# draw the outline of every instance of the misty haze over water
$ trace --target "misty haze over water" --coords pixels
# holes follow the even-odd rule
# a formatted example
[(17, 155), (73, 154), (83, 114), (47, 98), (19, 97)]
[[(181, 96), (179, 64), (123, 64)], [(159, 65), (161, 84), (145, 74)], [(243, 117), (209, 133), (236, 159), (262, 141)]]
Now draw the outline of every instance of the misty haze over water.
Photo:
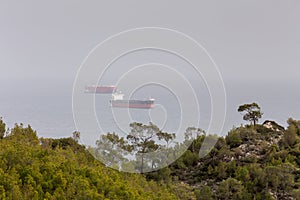
[[(72, 80), (32, 80), (1, 80), (0, 113), (7, 125), (11, 128), (17, 123), (29, 124), (37, 131), (39, 136), (44, 137), (69, 137), (76, 128), (73, 121), (72, 110)], [(274, 120), (285, 127), (288, 117), (292, 117), (298, 119), (300, 115), (299, 105), (300, 99), (300, 93), (297, 85), (291, 83), (269, 82), (241, 82), (225, 82), (227, 94), (227, 113), (226, 120), (223, 131), (223, 135), (234, 126), (247, 123), (242, 120), (242, 116), (237, 111), (238, 105), (255, 101), (259, 103), (264, 113), (263, 118), (259, 121), (262, 122), (267, 119)], [(169, 121), (164, 128), (165, 131), (175, 131), (180, 120), (180, 108), (178, 103), (174, 97), (167, 91), (148, 88), (148, 92), (160, 96), (168, 99), (158, 99), (155, 101), (167, 107), (167, 117)], [(116, 125), (110, 113), (109, 100), (111, 95), (96, 95), (96, 103), (97, 115), (104, 132), (112, 131), (121, 132)], [(209, 98), (203, 98), (203, 102), (199, 103), (204, 107), (201, 111), (201, 128), (205, 129), (210, 120), (210, 109), (205, 109), (204, 105), (209, 105)], [(134, 109), (132, 116), (134, 120), (145, 122), (149, 119), (148, 111)], [(144, 93), (140, 93), (141, 98)], [(136, 93), (139, 98), (139, 92)]]

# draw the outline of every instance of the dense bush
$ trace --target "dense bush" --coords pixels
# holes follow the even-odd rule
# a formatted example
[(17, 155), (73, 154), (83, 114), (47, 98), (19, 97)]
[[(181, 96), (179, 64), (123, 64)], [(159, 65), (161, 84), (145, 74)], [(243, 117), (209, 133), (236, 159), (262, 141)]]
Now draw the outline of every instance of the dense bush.
[[(287, 130), (267, 128), (258, 124), (233, 128), (225, 138), (214, 135), (198, 135), (182, 156), (168, 167), (143, 175), (122, 173), (103, 166), (90, 155), (85, 147), (79, 144), (72, 138), (50, 139), (37, 137), (36, 132), (29, 126), (16, 125), (11, 131), (7, 132), (4, 122), (0, 120), (1, 132), (3, 136), (0, 140), (0, 199), (184, 199), (250, 199), (299, 199), (300, 193), (300, 122), (289, 118)], [(169, 147), (166, 152), (184, 149), (189, 142), (185, 141)], [(205, 154), (199, 156), (199, 151), (203, 147)], [(211, 150), (208, 144), (216, 144)], [(209, 142), (204, 144), (204, 140)]]
[[(8, 134), (7, 136), (0, 139), (0, 199), (104, 199), (176, 199), (180, 197), (175, 195), (175, 191), (180, 187), (183, 192), (191, 191), (190, 197), (194, 196), (190, 188), (176, 185), (176, 184), (168, 186), (163, 183), (159, 183), (152, 181), (147, 181), (142, 175), (121, 173), (105, 167), (88, 153), (86, 149), (71, 138), (53, 139), (38, 138), (35, 131), (29, 126), (16, 125)], [(180, 199), (185, 199), (181, 195)]]

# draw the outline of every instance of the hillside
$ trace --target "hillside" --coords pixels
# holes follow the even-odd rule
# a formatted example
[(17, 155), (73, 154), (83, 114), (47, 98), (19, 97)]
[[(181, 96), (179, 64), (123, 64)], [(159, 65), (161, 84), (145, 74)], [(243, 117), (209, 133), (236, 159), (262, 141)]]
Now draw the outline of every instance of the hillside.
[[(216, 145), (208, 155), (203, 158), (199, 159), (198, 153), (205, 136), (199, 136), (193, 143), (185, 154), (178, 160), (169, 167), (169, 173), (172, 177), (176, 177), (180, 180), (192, 186), (198, 199), (257, 199), (300, 199), (300, 167), (300, 138), (300, 122), (289, 118), (287, 130), (272, 121), (267, 121), (262, 125), (250, 125), (233, 128), (225, 138), (214, 136), (206, 136), (217, 141)], [(163, 176), (157, 176), (153, 175), (149, 175), (149, 177), (158, 179)]]
[[(254, 199), (258, 200), (273, 199), (300, 199), (300, 121), (289, 119), (288, 126), (286, 130), (275, 122), (267, 121), (262, 125), (258, 124), (236, 127), (229, 131), (227, 137), (218, 137), (214, 135), (198, 135), (188, 149), (179, 159), (168, 167), (147, 174), (132, 174), (120, 172), (106, 167), (89, 154), (85, 147), (77, 143), (75, 138), (63, 138), (59, 139), (43, 138), (38, 138), (36, 132), (29, 126), (17, 125), (11, 130), (6, 129), (4, 122), (0, 119), (0, 199), (183, 199), (198, 200), (221, 199)], [(204, 158), (199, 158), (199, 151), (205, 138), (216, 141), (214, 148)]]
[(159, 183), (152, 181), (147, 181), (141, 174), (133, 174), (121, 173), (106, 167), (92, 157), (84, 147), (80, 145), (72, 138), (51, 139), (45, 138), (38, 138), (35, 131), (29, 126), (17, 125), (11, 130), (6, 132), (5, 125), (1, 119), (0, 121), (0, 199), (17, 199), (15, 200), (27, 199), (126, 199), (130, 200), (135, 199), (178, 199), (182, 197), (181, 193), (189, 196), (192, 200), (194, 195), (189, 186), (181, 183), (176, 183), (167, 185), (163, 183)]

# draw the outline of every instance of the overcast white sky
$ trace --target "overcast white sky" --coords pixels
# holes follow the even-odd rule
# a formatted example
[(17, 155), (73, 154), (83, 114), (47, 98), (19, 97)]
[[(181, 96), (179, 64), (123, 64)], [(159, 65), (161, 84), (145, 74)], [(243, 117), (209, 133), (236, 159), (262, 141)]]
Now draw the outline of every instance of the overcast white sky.
[(141, 1), (79, 1), (75, 0), (43, 1), (8, 1), (0, 0), (0, 59), (1, 77), (26, 77), (30, 78), (37, 77), (64, 77), (73, 78), (79, 65), (91, 49), (100, 42), (111, 35), (127, 29), (146, 26), (156, 26), (170, 28), (186, 33), (194, 38), (206, 48), (218, 65), (225, 80), (237, 78), (242, 79), (269, 79), (295, 81), (299, 84), (300, 48), (300, 2), (296, 0), (283, 1), (269, 0), (261, 0), (241, 1), (237, 0), (217, 1)]
[[(216, 1), (212, 0), (206, 1), (195, 0), (191, 1), (176, 1), (172, 0), (166, 1), (101, 1), (97, 0), (91, 1), (66, 0), (36, 1), (31, 0), (20, 1), (0, 0), (0, 79), (9, 84), (18, 80), (29, 81), (41, 80), (57, 82), (67, 80), (67, 87), (71, 87), (77, 71), (82, 61), (95, 46), (108, 37), (121, 31), (138, 27), (147, 27), (151, 26), (168, 28), (177, 30), (191, 36), (204, 46), (217, 64), (223, 77), (226, 86), (233, 82), (249, 85), (254, 81), (263, 84), (276, 82), (281, 83), (287, 83), (300, 86), (300, 4), (299, 0), (250, 0), (246, 1), (236, 0)], [(299, 91), (296, 86), (295, 94), (299, 95)], [(233, 94), (228, 98), (233, 98), (239, 94)], [(236, 105), (236, 102), (228, 102)]]

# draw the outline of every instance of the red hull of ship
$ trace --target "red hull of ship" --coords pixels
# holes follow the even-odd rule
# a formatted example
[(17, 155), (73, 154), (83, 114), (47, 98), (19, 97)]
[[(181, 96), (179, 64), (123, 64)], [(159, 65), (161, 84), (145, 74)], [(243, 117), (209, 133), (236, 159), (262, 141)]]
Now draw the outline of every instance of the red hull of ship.
[(88, 86), (85, 88), (85, 92), (88, 93), (93, 93), (108, 94), (112, 94), (116, 89), (116, 87), (114, 86)]

